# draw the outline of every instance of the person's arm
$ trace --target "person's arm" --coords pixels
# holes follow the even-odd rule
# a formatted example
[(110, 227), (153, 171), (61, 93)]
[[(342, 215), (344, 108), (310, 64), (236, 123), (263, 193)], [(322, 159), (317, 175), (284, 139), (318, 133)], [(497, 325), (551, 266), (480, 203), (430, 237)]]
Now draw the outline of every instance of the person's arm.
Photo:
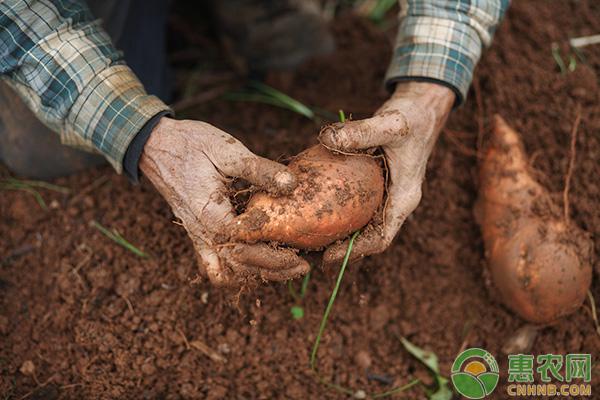
[[(329, 147), (344, 151), (349, 151), (381, 146), (386, 156), (389, 178), (385, 211), (381, 223), (372, 227), (367, 233), (360, 235), (353, 246), (352, 259), (384, 251), (389, 246), (406, 219), (419, 204), (421, 197), (421, 188), (425, 175), (427, 161), (439, 134), (452, 108), (464, 102), (472, 79), (473, 71), (480, 57), (483, 46), (490, 44), (492, 36), (508, 6), (508, 0), (405, 0), (401, 2), (400, 24), (396, 46), (386, 77), (386, 85), (393, 93), (390, 99), (369, 119), (336, 124), (322, 131), (319, 139)], [(328, 247), (324, 256), (324, 264), (338, 263), (345, 254), (347, 242)]]
[(122, 53), (115, 48), (106, 32), (94, 18), (84, 1), (32, 0), (5, 0), (0, 3), (0, 74), (21, 96), (42, 122), (60, 134), (63, 143), (103, 154), (118, 173), (122, 172), (124, 156), (132, 140), (153, 117), (160, 113), (170, 113), (169, 108), (155, 96), (148, 95), (135, 75), (124, 62)]
[(60, 134), (63, 143), (102, 153), (119, 173), (125, 168), (134, 180), (139, 165), (148, 178), (165, 198), (186, 229), (196, 249), (201, 270), (213, 283), (221, 285), (234, 284), (252, 276), (273, 280), (286, 280), (309, 271), (308, 263), (291, 250), (278, 249), (263, 243), (250, 245), (229, 242), (226, 222), (234, 216), (234, 210), (228, 198), (230, 177), (241, 177), (275, 194), (289, 193), (296, 186), (295, 178), (284, 165), (256, 156), (230, 135), (206, 123), (194, 121), (179, 121), (164, 117), (171, 112), (158, 98), (148, 95), (132, 71), (125, 64), (121, 55), (83, 1), (47, 0), (5, 0), (0, 2), (0, 75), (16, 89), (41, 121)]
[(400, 23), (392, 59), (385, 78), (386, 85), (391, 91), (399, 81), (423, 81), (437, 83), (452, 89), (456, 96), (456, 105), (461, 104), (466, 98), (468, 89), (471, 83), (474, 69), (479, 60), (484, 46), (489, 46), (495, 31), (509, 5), (509, 0), (401, 0)]

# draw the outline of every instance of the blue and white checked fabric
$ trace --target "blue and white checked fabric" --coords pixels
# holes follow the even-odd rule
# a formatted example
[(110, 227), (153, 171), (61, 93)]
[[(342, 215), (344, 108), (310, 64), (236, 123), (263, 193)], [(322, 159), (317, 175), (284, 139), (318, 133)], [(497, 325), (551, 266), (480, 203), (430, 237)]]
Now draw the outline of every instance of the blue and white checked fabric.
[(157, 98), (146, 93), (142, 85), (130, 69), (124, 63), (122, 55), (114, 46), (109, 37), (92, 15), (84, 1), (70, 0), (1, 0), (0, 5), (0, 75), (19, 93), (41, 121), (60, 134), (63, 143), (102, 153), (119, 173), (122, 169), (122, 160), (130, 142), (151, 117), (169, 108)]
[[(64, 143), (103, 153), (117, 171), (121, 173), (123, 157), (131, 141), (149, 119), (169, 108), (157, 98), (147, 94), (139, 81), (125, 64), (121, 55), (82, 0), (0, 0), (0, 76), (16, 89), (42, 122), (59, 133)], [(385, 80), (390, 84), (400, 79), (413, 79), (422, 78), (440, 81), (455, 89), (460, 101), (464, 100), (483, 46), (489, 45), (494, 32), (508, 6), (508, 0), (401, 0), (401, 20), (396, 48)]]
[(390, 86), (397, 80), (422, 78), (440, 81), (452, 87), (458, 96), (458, 104), (464, 101), (473, 76), (473, 71), (481, 55), (482, 47), (489, 45), (494, 33), (509, 5), (509, 0), (400, 0), (400, 22), (394, 54), (386, 75), (386, 83)]

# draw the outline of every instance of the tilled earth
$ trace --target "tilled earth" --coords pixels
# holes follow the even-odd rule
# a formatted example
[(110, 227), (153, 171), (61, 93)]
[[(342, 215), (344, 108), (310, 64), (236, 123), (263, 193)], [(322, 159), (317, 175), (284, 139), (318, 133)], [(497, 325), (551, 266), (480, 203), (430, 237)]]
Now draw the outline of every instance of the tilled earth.
[[(4, 398), (207, 398), (342, 398), (346, 396), (319, 383), (308, 367), (309, 353), (337, 271), (315, 269), (302, 302), (305, 317), (294, 320), (289, 309), (296, 303), (285, 284), (267, 284), (238, 293), (217, 289), (198, 277), (192, 245), (167, 205), (147, 181), (135, 187), (106, 166), (56, 182), (72, 189), (71, 195), (41, 190), (49, 208), (44, 211), (28, 193), (2, 191), (0, 197), (0, 392)], [(467, 103), (453, 114), (431, 158), (422, 201), (388, 252), (353, 264), (347, 272), (319, 352), (319, 370), (325, 378), (358, 391), (381, 392), (416, 378), (432, 382), (425, 369), (403, 349), (399, 336), (439, 355), (442, 373), (449, 376), (450, 365), (461, 348), (478, 346), (498, 356), (502, 382), (506, 382), (507, 360), (501, 349), (506, 341), (524, 322), (507, 311), (486, 286), (482, 242), (472, 211), (476, 195), (477, 137), (488, 130), (492, 115), (498, 113), (522, 133), (535, 173), (560, 203), (569, 157), (570, 132), (580, 104), (581, 118), (570, 198), (573, 221), (594, 236), (597, 260), (600, 253), (600, 111), (599, 93), (600, 53), (598, 45), (583, 49), (574, 71), (562, 73), (552, 56), (551, 43), (556, 42), (564, 55), (569, 53), (567, 38), (600, 33), (600, 3), (591, 0), (569, 1), (515, 1), (478, 69)], [(342, 108), (356, 120), (371, 115), (386, 98), (381, 81), (390, 56), (395, 28), (378, 27), (366, 20), (347, 14), (337, 17), (332, 26), (339, 47), (334, 55), (312, 61), (293, 73), (271, 74), (266, 81), (305, 103), (334, 111)], [(188, 110), (187, 115), (206, 120), (240, 138), (254, 152), (275, 159), (284, 159), (315, 143), (319, 125), (289, 112), (258, 104), (216, 100)], [(600, 391), (600, 337), (595, 331), (588, 303), (559, 324), (541, 329), (530, 353), (592, 353), (594, 360), (592, 390)], [(145, 260), (115, 244), (89, 224), (94, 220), (117, 231), (152, 256)], [(600, 301), (599, 267), (596, 260), (592, 294)], [(419, 385), (406, 392), (404, 398), (423, 399), (424, 391)], [(503, 384), (491, 398), (507, 398)], [(371, 378), (375, 375), (387, 377), (389, 384)]]

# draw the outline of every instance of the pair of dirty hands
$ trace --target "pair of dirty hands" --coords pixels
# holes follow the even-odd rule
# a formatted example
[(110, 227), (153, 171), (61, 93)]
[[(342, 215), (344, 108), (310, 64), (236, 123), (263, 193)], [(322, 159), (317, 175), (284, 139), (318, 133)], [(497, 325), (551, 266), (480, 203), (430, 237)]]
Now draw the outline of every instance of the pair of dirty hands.
[[(226, 229), (236, 216), (227, 195), (230, 177), (239, 177), (275, 195), (285, 195), (293, 192), (297, 180), (282, 164), (254, 155), (240, 142), (228, 134), (206, 123), (162, 118), (146, 143), (139, 167), (165, 198), (187, 231), (195, 247), (203, 273), (216, 285), (234, 284), (241, 278), (251, 275), (268, 280), (286, 280), (307, 273), (310, 267), (307, 262), (291, 249), (276, 248), (266, 243), (249, 244), (241, 243), (228, 243)], [(421, 198), (421, 187), (425, 174), (427, 160), (439, 133), (452, 107), (456, 95), (449, 89), (436, 83), (407, 82), (398, 84), (391, 98), (369, 119), (333, 124), (321, 132), (320, 141), (329, 148), (349, 152), (381, 147), (385, 155), (388, 172), (387, 202), (381, 224), (358, 237), (354, 245), (350, 260), (384, 251), (390, 244), (406, 218), (417, 206)], [(325, 265), (339, 263), (346, 253), (347, 243), (337, 243), (326, 249), (323, 259)]]

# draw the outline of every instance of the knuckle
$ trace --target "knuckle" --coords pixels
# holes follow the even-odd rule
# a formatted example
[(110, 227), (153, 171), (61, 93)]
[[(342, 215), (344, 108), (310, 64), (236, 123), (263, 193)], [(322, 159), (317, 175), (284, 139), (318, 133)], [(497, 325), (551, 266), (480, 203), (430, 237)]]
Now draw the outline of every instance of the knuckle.
[(388, 136), (395, 138), (401, 138), (407, 135), (411, 130), (411, 126), (410, 121), (402, 110), (394, 109), (385, 109), (375, 115), (379, 121), (377, 125), (381, 127), (385, 127), (384, 132)]

